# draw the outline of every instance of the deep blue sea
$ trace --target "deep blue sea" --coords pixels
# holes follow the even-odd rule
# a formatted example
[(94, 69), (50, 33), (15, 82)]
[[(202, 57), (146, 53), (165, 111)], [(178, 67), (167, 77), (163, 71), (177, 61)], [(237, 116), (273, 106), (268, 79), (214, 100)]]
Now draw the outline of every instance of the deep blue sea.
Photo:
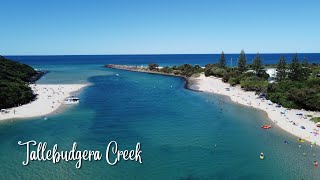
[[(299, 148), (296, 138), (276, 127), (266, 131), (259, 127), (264, 124), (272, 124), (263, 112), (233, 103), (224, 96), (193, 91), (184, 88), (184, 79), (166, 76), (125, 71), (103, 68), (103, 64), (139, 64), (157, 63), (161, 65), (177, 65), (186, 63), (203, 65), (216, 62), (219, 55), (120, 55), (118, 56), (12, 56), (8, 58), (28, 64), (36, 68), (51, 71), (37, 83), (83, 83), (88, 82), (92, 84), (81, 91), (79, 95), (81, 100), (80, 104), (66, 108), (59, 113), (48, 115), (48, 119), (38, 118), (32, 118), (21, 120), (11, 120), (0, 122), (0, 179), (220, 179), (319, 179), (320, 170), (312, 165), (314, 160), (320, 161), (320, 147), (311, 147), (309, 143), (305, 143)], [(62, 162), (55, 164), (48, 162), (32, 162), (27, 166), (21, 165), (26, 153), (25, 148), (19, 146), (16, 142), (30, 140), (48, 142), (50, 148), (57, 143), (60, 150), (70, 150), (73, 142), (78, 142), (78, 149), (100, 150), (103, 154), (107, 145), (111, 140), (115, 140), (119, 145), (120, 149), (133, 149), (137, 142), (141, 142), (143, 165), (135, 162), (122, 161), (115, 166), (109, 166), (105, 160), (90, 162), (84, 161), (81, 169), (75, 169), (75, 162)], [(279, 54), (263, 54), (264, 63), (269, 64), (278, 62)], [(320, 54), (299, 54), (299, 58), (307, 57), (310, 62), (320, 62)], [(259, 160), (260, 151), (265, 153), (265, 160)], [(227, 59), (236, 59), (238, 55), (226, 55)], [(287, 62), (291, 61), (293, 54), (286, 54)], [(247, 55), (249, 63), (254, 55)], [(285, 145), (284, 140), (290, 141)]]
[[(44, 65), (48, 64), (47, 62), (52, 65), (55, 64), (103, 64), (105, 63), (141, 65), (142, 64), (157, 63), (163, 66), (168, 65), (178, 65), (187, 63), (192, 64), (198, 64), (203, 66), (209, 63), (215, 63), (219, 60), (220, 54), (171, 54), (165, 55), (166, 54), (162, 55), (78, 55), (56, 56), (7, 56), (10, 58), (22, 62), (35, 65)], [(281, 56), (284, 56), (288, 64), (292, 59), (295, 54), (260, 54), (263, 60), (264, 64), (274, 64), (278, 62)], [(311, 63), (315, 62), (320, 64), (320, 53), (301, 53), (297, 55), (301, 61), (305, 58)], [(239, 54), (225, 54), (228, 65), (236, 66)], [(256, 54), (246, 54), (247, 59), (247, 63), (251, 64)]]

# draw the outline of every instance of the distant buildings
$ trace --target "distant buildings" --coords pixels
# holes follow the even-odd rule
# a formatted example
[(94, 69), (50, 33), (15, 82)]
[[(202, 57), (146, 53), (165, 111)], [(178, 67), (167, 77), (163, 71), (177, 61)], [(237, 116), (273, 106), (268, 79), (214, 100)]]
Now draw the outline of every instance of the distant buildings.
[(269, 77), (274, 79), (275, 78), (276, 78), (277, 73), (276, 68), (266, 68), (266, 72), (269, 76)]
[[(271, 83), (275, 82), (275, 80), (277, 73), (276, 68), (268, 68), (264, 69), (269, 76), (268, 82), (269, 81)], [(245, 72), (249, 73), (255, 73), (255, 71), (253, 70), (249, 70)]]

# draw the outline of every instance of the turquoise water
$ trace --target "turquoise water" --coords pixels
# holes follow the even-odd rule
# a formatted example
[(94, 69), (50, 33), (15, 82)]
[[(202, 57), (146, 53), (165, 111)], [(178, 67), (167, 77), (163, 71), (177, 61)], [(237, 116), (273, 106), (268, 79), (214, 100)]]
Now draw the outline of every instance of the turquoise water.
[[(87, 87), (80, 94), (81, 104), (70, 107), (57, 114), (49, 115), (47, 120), (36, 118), (0, 122), (0, 179), (148, 179), (318, 179), (320, 172), (319, 168), (315, 168), (311, 162), (319, 159), (319, 147), (311, 148), (309, 144), (304, 144), (299, 148), (294, 136), (288, 134), (275, 127), (266, 131), (259, 128), (263, 124), (270, 123), (262, 112), (235, 104), (223, 96), (192, 91), (184, 89), (184, 81), (180, 78), (107, 69), (102, 68), (100, 64), (82, 65), (67, 65), (57, 64), (45, 65), (37, 64), (37, 68), (49, 69), (50, 73), (39, 82), (42, 83), (67, 83), (90, 82), (92, 86)], [(109, 166), (105, 160), (89, 162), (84, 162), (81, 169), (75, 169), (75, 162), (62, 162), (55, 164), (48, 162), (31, 162), (27, 167), (21, 164), (25, 156), (25, 148), (18, 146), (17, 141), (27, 141), (32, 139), (48, 143), (50, 148), (56, 142), (61, 150), (70, 150), (73, 142), (77, 142), (79, 149), (100, 150), (103, 154), (107, 145), (111, 140), (116, 140), (121, 149), (134, 148), (137, 142), (141, 142), (143, 165), (135, 162), (121, 162), (115, 166)], [(266, 159), (262, 161), (258, 158), (261, 151), (265, 153)], [(283, 140), (287, 140), (291, 143), (286, 145)], [(314, 152), (317, 157), (311, 157)], [(303, 156), (304, 151), (308, 156)], [(62, 78), (57, 81), (58, 76)]]
[(67, 65), (69, 66), (61, 65), (36, 65), (35, 67), (36, 69), (49, 71), (47, 72), (50, 72), (40, 79), (37, 83), (42, 84), (66, 84), (87, 83), (89, 77), (96, 76), (110, 75), (111, 73), (105, 70), (105, 69), (102, 65), (96, 64), (91, 64), (89, 65), (77, 65), (73, 66)]

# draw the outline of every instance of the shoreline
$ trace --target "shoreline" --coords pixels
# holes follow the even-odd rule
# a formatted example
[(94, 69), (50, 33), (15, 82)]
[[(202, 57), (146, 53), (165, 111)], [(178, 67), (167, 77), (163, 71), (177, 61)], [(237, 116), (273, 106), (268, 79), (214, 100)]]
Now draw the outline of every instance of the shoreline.
[[(242, 106), (246, 106), (248, 107), (257, 109), (266, 115), (262, 118), (267, 118), (278, 126), (283, 130), (293, 135), (306, 141), (320, 145), (320, 128), (316, 127), (314, 122), (310, 121), (311, 117), (307, 117), (306, 115), (311, 115), (314, 117), (320, 117), (320, 112), (302, 110), (294, 109), (289, 109), (282, 107), (276, 107), (276, 104), (268, 100), (263, 100), (258, 97), (253, 91), (246, 91), (242, 90), (239, 86), (232, 87), (227, 83), (222, 82), (221, 78), (211, 76), (206, 78), (203, 73), (198, 77), (187, 77), (173, 74), (169, 74), (160, 72), (151, 71), (142, 69), (146, 67), (119, 65), (107, 65), (104, 67), (110, 68), (129, 71), (153, 74), (158, 74), (162, 75), (179, 77), (185, 79), (185, 88), (190, 90), (204, 92), (213, 93), (226, 96), (232, 101)], [(302, 116), (296, 115), (302, 113)], [(229, 88), (229, 91), (225, 90)]]
[[(294, 109), (289, 109), (282, 107), (276, 107), (276, 104), (270, 101), (261, 99), (254, 93), (256, 92), (242, 90), (239, 86), (233, 87), (226, 83), (222, 82), (221, 78), (213, 77), (206, 77), (202, 74), (197, 78), (192, 78), (193, 84), (189, 88), (198, 90), (204, 92), (213, 93), (222, 95), (226, 96), (235, 103), (259, 110), (266, 114), (266, 118), (275, 123), (279, 127), (289, 133), (293, 135), (306, 141), (320, 145), (319, 127), (318, 129), (314, 122), (310, 121), (311, 117), (307, 117), (305, 115), (320, 116), (320, 112), (302, 110)], [(304, 115), (296, 115), (300, 113)], [(304, 129), (301, 129), (303, 125)], [(226, 90), (228, 87), (229, 91)]]
[(7, 108), (8, 113), (0, 113), (0, 121), (3, 121), (13, 119), (20, 119), (36, 117), (45, 116), (56, 112), (60, 109), (63, 104), (64, 99), (74, 94), (78, 94), (79, 91), (90, 84), (31, 84), (30, 86), (33, 91), (37, 96), (35, 100), (30, 102), (31, 103), (26, 104), (16, 107), (11, 108)]
[(154, 71), (146, 70), (144, 66), (137, 66), (123, 65), (107, 64), (109, 65), (104, 65), (105, 68), (108, 68), (121, 70), (135, 72), (141, 73), (154, 74), (166, 76), (172, 76), (181, 78), (185, 81), (184, 88), (194, 91), (198, 91), (199, 93), (199, 90), (189, 88), (189, 86), (191, 86), (193, 82), (192, 79), (185, 76), (173, 74), (174, 73), (167, 73)]

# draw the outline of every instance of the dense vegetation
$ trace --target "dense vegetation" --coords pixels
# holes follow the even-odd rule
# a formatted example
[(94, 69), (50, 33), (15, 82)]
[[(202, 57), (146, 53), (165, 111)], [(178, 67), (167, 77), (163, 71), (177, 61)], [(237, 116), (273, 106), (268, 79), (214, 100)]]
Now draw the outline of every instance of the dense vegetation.
[(193, 66), (189, 64), (186, 64), (178, 66), (174, 66), (170, 67), (166, 66), (160, 69), (158, 64), (149, 64), (148, 69), (152, 71), (162, 72), (162, 73), (178, 75), (187, 77), (191, 77), (193, 74), (197, 74), (203, 72), (203, 69), (198, 65)]
[(207, 64), (204, 71), (206, 76), (212, 75), (222, 78), (224, 82), (228, 82), (232, 86), (239, 84), (244, 90), (251, 91), (255, 91), (258, 93), (265, 93), (268, 99), (285, 107), (310, 110), (320, 110), (320, 64), (308, 64), (307, 59), (303, 59), (302, 63), (299, 61), (297, 53), (293, 58), (291, 63), (287, 64), (285, 58), (281, 57), (278, 64), (275, 66), (277, 71), (275, 79), (270, 78), (265, 69), (261, 56), (257, 54), (252, 64), (246, 64), (247, 60), (244, 51), (242, 50), (239, 56), (237, 67), (227, 67), (225, 61), (224, 53), (222, 52), (220, 60), (217, 64)]
[(27, 65), (12, 61), (0, 56), (0, 109), (18, 106), (18, 105), (28, 103), (35, 98), (35, 96), (32, 91), (28, 84), (30, 82), (36, 80), (35, 78), (39, 73), (31, 67)]

